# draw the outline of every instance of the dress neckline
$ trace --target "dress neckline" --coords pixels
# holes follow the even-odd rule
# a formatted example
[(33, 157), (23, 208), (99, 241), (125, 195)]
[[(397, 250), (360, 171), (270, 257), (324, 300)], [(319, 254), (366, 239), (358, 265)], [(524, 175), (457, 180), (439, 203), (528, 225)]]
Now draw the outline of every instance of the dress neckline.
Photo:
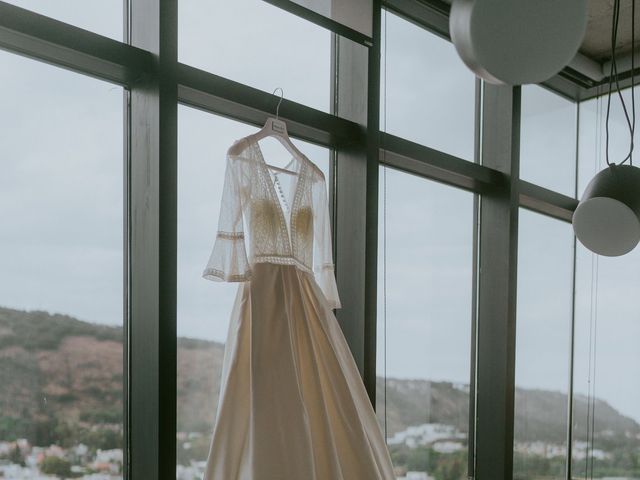
[(271, 179), (270, 170), (258, 141), (253, 141), (251, 144), (257, 155), (259, 162), (262, 166), (269, 185), (269, 190), (273, 201), (276, 203), (281, 221), (281, 225), (288, 241), (288, 248), (293, 255), (293, 249), (292, 234), (295, 230), (295, 214), (301, 194), (301, 188), (303, 181), (304, 172), (310, 161), (303, 156), (292, 155), (292, 160), (296, 160), (297, 165), (296, 174), (297, 172), (293, 196), (289, 210), (286, 217), (283, 206), (276, 191), (276, 187), (274, 183)]

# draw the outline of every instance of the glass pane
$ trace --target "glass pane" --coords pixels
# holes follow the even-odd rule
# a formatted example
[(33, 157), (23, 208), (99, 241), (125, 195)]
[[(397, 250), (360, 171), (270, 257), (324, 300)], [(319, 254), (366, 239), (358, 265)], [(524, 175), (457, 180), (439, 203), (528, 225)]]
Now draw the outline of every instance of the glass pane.
[(278, 87), (283, 88), (285, 98), (328, 112), (330, 107), (331, 32), (315, 25), (261, 0), (179, 0), (179, 61), (216, 74), (271, 93)]
[(0, 129), (3, 133), (0, 186), (0, 382), (0, 478), (25, 479), (55, 478), (44, 474), (87, 479), (94, 473), (106, 479), (122, 478), (123, 438), (123, 88), (0, 51), (0, 83), (6, 92), (0, 112)]
[(524, 86), (522, 90), (521, 113), (521, 141), (520, 157), (521, 179), (573, 197), (575, 196), (576, 148), (577, 116), (577, 104), (563, 98), (539, 86)]
[(378, 297), (378, 373), (376, 405), (380, 424), (385, 433), (398, 478), (461, 480), (467, 478), (470, 360), (472, 313), (473, 221), (474, 199), (473, 194), (391, 169), (381, 167), (380, 178), (381, 186)]
[(385, 10), (383, 16), (383, 52), (381, 77), (381, 127), (384, 131), (470, 161), (474, 160), (475, 100), (475, 77), (460, 59), (451, 43)]
[(521, 209), (519, 228), (516, 365), (515, 432), (514, 455), (514, 480), (535, 480), (552, 479), (563, 480), (565, 476), (567, 448), (567, 424), (570, 348), (572, 311), (573, 255), (573, 233), (570, 224)]
[(6, 2), (64, 22), (111, 38), (120, 41), (124, 38), (123, 28), (124, 22), (123, 0), (93, 0), (89, 2), (82, 0), (49, 1), (35, 0), (5, 0)]
[[(579, 147), (580, 151), (579, 170), (579, 181), (578, 192), (581, 197), (587, 185), (596, 173), (606, 167), (606, 146), (605, 137), (607, 100), (605, 96), (580, 103), (580, 118)], [(629, 129), (621, 105), (617, 96), (612, 95), (609, 127), (610, 131), (610, 142), (609, 153), (611, 162), (620, 163), (627, 155), (629, 151)], [(635, 137), (634, 165), (640, 164), (640, 129), (637, 129)], [(622, 92), (631, 116), (631, 89), (627, 89)], [(640, 89), (636, 89), (635, 94), (636, 105), (640, 104)]]
[(623, 257), (608, 257), (596, 256), (580, 245), (577, 254), (576, 321), (575, 352), (573, 441), (572, 458), (575, 478), (611, 478), (640, 479), (640, 383), (635, 380), (635, 366), (640, 364), (640, 350), (637, 345), (640, 334), (640, 311), (637, 307), (637, 293), (640, 288), (640, 250), (636, 249)]
[(337, 22), (347, 26), (369, 37), (372, 37), (372, 20), (373, 4), (371, 0), (293, 0), (294, 2), (303, 6)]
[[(179, 108), (178, 193), (178, 361), (177, 480), (202, 479), (218, 400), (223, 353), (231, 310), (238, 287), (237, 283), (214, 283), (202, 278), (202, 272), (209, 258), (216, 233), (224, 177), (226, 152), (234, 141), (256, 131), (257, 128), (183, 106)], [(329, 150), (294, 139), (295, 144), (329, 177)], [(289, 155), (275, 139), (263, 139), (260, 144), (266, 158), (276, 158)]]
[[(640, 479), (640, 383), (635, 380), (635, 366), (640, 364), (640, 350), (637, 345), (640, 334), (640, 311), (635, 300), (640, 287), (640, 248), (620, 257), (597, 256), (578, 243), (576, 273), (576, 313), (573, 438), (572, 459), (573, 472), (576, 478), (611, 478)], [(595, 174), (606, 166), (604, 132), (607, 99), (603, 97), (582, 103), (580, 107), (580, 194)], [(618, 100), (612, 98), (610, 126), (611, 138), (610, 144), (611, 160), (618, 163), (626, 156), (629, 146), (628, 130)], [(625, 99), (630, 103), (630, 90), (625, 90)], [(636, 91), (636, 102), (640, 102), (640, 93)], [(636, 145), (640, 144), (640, 136), (636, 135)]]

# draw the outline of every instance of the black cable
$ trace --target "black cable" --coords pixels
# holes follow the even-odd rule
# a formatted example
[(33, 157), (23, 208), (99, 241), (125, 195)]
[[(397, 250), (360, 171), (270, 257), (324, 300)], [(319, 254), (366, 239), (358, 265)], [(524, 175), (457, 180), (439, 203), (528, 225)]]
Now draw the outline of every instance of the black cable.
[(624, 164), (627, 160), (632, 160), (632, 155), (634, 148), (635, 116), (635, 99), (633, 94), (634, 78), (634, 74), (633, 70), (635, 65), (634, 61), (635, 47), (635, 0), (632, 0), (632, 61), (632, 89), (631, 87), (632, 98), (633, 120), (630, 118), (628, 110), (620, 85), (616, 54), (616, 49), (618, 34), (620, 11), (620, 0), (614, 0), (612, 20), (611, 45), (611, 63), (609, 81), (606, 121), (606, 159), (607, 165), (613, 165), (609, 158), (609, 124), (611, 100), (611, 95), (614, 83), (616, 87), (616, 92), (620, 100), (630, 134), (630, 148), (628, 154), (620, 163), (620, 165)]
[(617, 4), (618, 6), (617, 0), (614, 1), (612, 19), (611, 42), (611, 59), (609, 77), (608, 91), (607, 106), (605, 126), (605, 147), (606, 161), (607, 165), (611, 165), (609, 158), (609, 123), (611, 100), (611, 95), (613, 84), (612, 80), (614, 72), (615, 62), (615, 49), (617, 37), (617, 25), (616, 20)]
[[(632, 157), (634, 149), (635, 123), (636, 123), (635, 110), (635, 97), (634, 92), (635, 74), (634, 69), (635, 71), (635, 0), (632, 0), (631, 31), (631, 92), (632, 114), (632, 121), (630, 121), (622, 93), (620, 87), (617, 75), (617, 63), (616, 66), (616, 81), (618, 93), (620, 97), (630, 132), (630, 147), (628, 155), (620, 164), (624, 164), (628, 159), (632, 165)], [(618, 10), (618, 17), (619, 15), (619, 8)]]
[(635, 138), (636, 117), (635, 96), (634, 88), (635, 86), (635, 15), (635, 0), (632, 0), (631, 29), (631, 87), (632, 109), (632, 117), (631, 146), (629, 157), (630, 165), (633, 165), (633, 154)]

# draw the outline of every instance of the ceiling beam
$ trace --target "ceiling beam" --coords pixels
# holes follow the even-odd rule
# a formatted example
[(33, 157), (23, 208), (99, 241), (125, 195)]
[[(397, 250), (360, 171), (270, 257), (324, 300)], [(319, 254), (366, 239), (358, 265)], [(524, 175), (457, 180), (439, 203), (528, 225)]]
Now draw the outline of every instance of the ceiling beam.
[[(620, 74), (631, 72), (632, 66), (632, 56), (630, 52), (626, 54), (617, 58), (617, 62), (618, 72)], [(611, 61), (603, 62), (602, 68), (603, 74), (609, 75), (611, 68)], [(634, 66), (636, 70), (640, 66), (640, 52), (636, 52), (634, 56)]]
[[(580, 53), (579, 52), (570, 63), (568, 67), (585, 76), (595, 82), (600, 83), (607, 80), (611, 67), (611, 61), (600, 63)], [(618, 71), (619, 75), (624, 75), (630, 72), (632, 68), (631, 53), (620, 56), (617, 60)], [(634, 65), (635, 68), (640, 67), (640, 52), (635, 54)]]
[(576, 71), (594, 81), (599, 82), (605, 78), (605, 75), (603, 71), (603, 66), (598, 62), (580, 53), (579, 52), (569, 64), (568, 67)]

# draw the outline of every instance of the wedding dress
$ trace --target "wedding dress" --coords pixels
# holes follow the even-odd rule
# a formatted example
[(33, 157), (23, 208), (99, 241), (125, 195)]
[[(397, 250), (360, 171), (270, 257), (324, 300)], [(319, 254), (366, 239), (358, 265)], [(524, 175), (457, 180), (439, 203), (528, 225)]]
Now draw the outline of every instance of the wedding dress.
[(395, 478), (387, 449), (356, 365), (332, 309), (341, 307), (334, 275), (326, 185), (323, 172), (305, 157), (294, 157), (286, 168), (295, 174), (281, 173), (266, 163), (257, 141), (244, 139), (235, 143), (228, 154), (217, 237), (203, 276), (210, 280), (240, 282), (231, 318), (223, 365), (219, 403), (204, 480), (390, 480)]

